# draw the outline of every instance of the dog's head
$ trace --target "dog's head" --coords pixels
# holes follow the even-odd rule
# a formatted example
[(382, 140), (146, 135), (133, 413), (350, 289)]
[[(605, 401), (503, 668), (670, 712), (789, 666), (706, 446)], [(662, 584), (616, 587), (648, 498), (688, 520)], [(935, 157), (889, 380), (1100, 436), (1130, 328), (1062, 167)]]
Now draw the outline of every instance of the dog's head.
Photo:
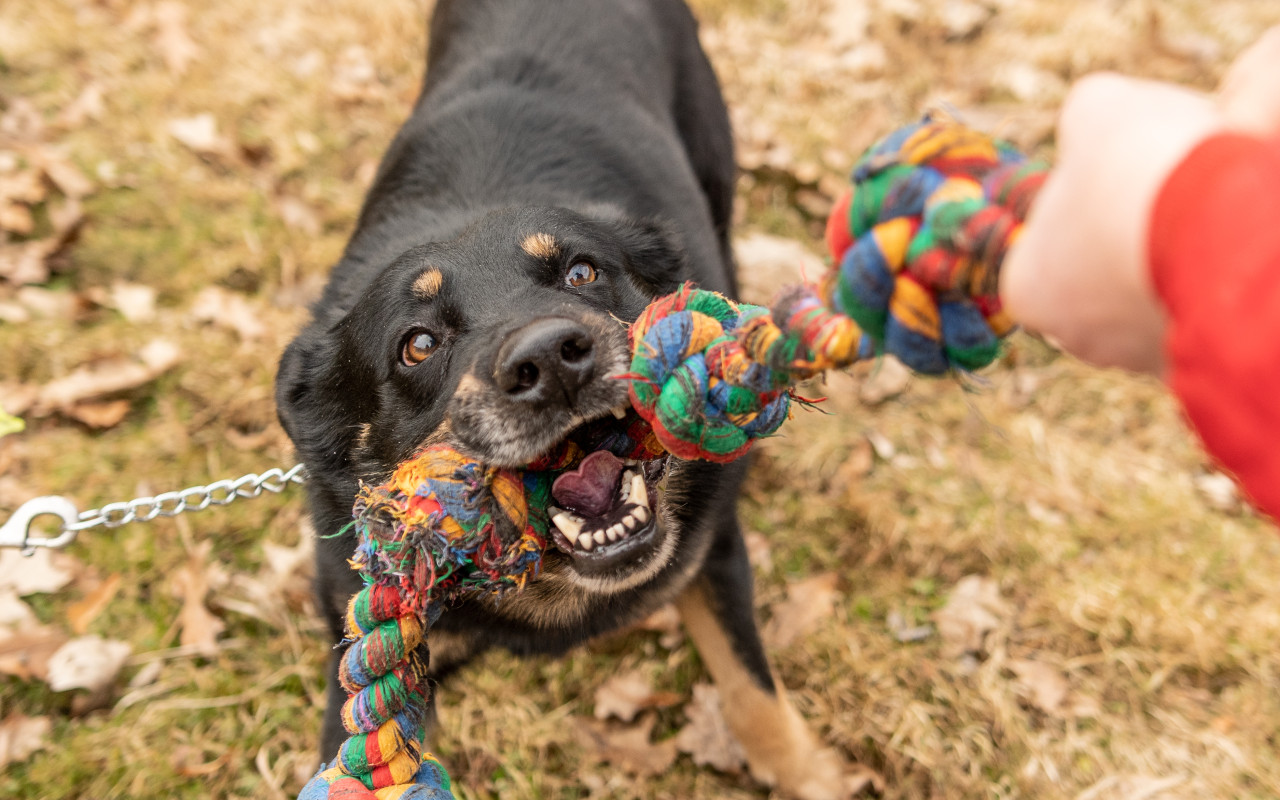
[[(683, 272), (682, 249), (672, 232), (660, 224), (636, 222), (616, 213), (583, 214), (558, 208), (523, 208), (490, 213), (453, 240), (414, 247), (387, 265), (358, 298), (327, 321), (321, 317), (288, 348), (281, 363), (277, 392), (281, 420), (314, 474), (377, 482), (428, 444), (444, 442), (495, 466), (520, 466), (628, 409), (626, 383), (616, 377), (629, 370), (627, 328), (653, 297), (674, 290)], [(627, 463), (605, 452), (591, 455), (580, 471), (557, 482), (553, 491), (556, 551), (544, 559), (544, 572), (567, 578), (587, 591), (611, 593), (640, 584), (667, 565), (679, 534), (660, 500), (667, 459)]]

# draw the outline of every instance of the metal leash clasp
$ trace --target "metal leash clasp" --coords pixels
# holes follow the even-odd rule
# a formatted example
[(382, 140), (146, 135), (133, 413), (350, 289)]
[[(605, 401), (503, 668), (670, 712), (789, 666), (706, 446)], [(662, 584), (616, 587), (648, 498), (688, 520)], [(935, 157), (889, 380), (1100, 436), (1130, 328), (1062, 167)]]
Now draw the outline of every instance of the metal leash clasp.
[[(74, 504), (63, 496), (42, 496), (28, 501), (18, 508), (11, 518), (0, 527), (0, 547), (18, 547), (24, 555), (31, 555), (38, 548), (60, 549), (70, 544), (76, 537), (78, 531), (69, 527), (79, 521), (79, 514)], [(48, 515), (59, 517), (63, 523), (58, 535), (51, 537), (31, 535), (32, 523), (36, 518)]]

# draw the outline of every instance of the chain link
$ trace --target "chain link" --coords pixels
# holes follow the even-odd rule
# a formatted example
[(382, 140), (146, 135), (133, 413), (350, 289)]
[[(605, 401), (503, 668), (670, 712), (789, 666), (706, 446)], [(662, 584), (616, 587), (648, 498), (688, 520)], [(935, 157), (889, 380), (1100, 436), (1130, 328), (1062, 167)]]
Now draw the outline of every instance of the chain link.
[(98, 527), (115, 528), (129, 523), (150, 521), (160, 517), (174, 517), (186, 512), (204, 510), (211, 506), (226, 506), (241, 498), (259, 497), (263, 492), (278, 494), (291, 484), (303, 485), (307, 475), (304, 465), (300, 463), (287, 470), (274, 468), (260, 474), (250, 473), (233, 480), (219, 480), (206, 485), (110, 504), (79, 513), (78, 521), (63, 525), (63, 531), (78, 532)]

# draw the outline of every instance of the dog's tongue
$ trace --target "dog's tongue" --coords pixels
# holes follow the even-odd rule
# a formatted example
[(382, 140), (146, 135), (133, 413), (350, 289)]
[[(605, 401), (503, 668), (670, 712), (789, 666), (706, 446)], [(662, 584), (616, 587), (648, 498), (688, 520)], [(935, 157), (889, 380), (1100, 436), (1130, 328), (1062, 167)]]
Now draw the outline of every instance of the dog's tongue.
[(601, 516), (611, 509), (618, 486), (618, 480), (624, 465), (622, 461), (608, 451), (602, 450), (591, 453), (585, 457), (577, 469), (562, 474), (553, 482), (552, 495), (558, 505), (587, 516)]

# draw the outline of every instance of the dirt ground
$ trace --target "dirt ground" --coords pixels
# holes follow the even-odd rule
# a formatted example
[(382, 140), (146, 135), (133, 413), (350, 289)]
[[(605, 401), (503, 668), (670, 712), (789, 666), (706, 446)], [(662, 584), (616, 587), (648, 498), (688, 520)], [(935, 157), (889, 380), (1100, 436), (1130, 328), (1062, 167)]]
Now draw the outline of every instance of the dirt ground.
[[(1277, 798), (1280, 790), (1280, 535), (1247, 508), (1194, 442), (1159, 384), (1086, 368), (1028, 336), (1016, 336), (1000, 364), (964, 382), (909, 379), (891, 364), (865, 366), (812, 388), (832, 414), (802, 413), (763, 448), (742, 506), (758, 580), (757, 609), (777, 672), (812, 725), (886, 798)], [(0, 435), (0, 521), (29, 496), (65, 493), (82, 508), (294, 463), (271, 402), (274, 366), (344, 245), (379, 156), (416, 96), (424, 53), (426, 0), (159, 0), (11, 0), (0, 5), (0, 402)], [(314, 768), (327, 646), (308, 596), (310, 537), (297, 491), (167, 520), (87, 532), (58, 558), (0, 555), (0, 798), (292, 798)], [(1105, 68), (1211, 89), (1233, 56), (1280, 16), (1280, 6), (1238, 0), (695, 0), (708, 50), (723, 80), (740, 144), (739, 251), (754, 300), (821, 266), (820, 223), (859, 151), (880, 135), (938, 105), (1051, 158), (1053, 114), (1072, 79)], [(600, 641), (566, 659), (523, 662), (492, 653), (442, 689), (442, 755), (463, 798), (762, 798), (770, 794), (742, 771), (697, 656), (668, 615)]]

